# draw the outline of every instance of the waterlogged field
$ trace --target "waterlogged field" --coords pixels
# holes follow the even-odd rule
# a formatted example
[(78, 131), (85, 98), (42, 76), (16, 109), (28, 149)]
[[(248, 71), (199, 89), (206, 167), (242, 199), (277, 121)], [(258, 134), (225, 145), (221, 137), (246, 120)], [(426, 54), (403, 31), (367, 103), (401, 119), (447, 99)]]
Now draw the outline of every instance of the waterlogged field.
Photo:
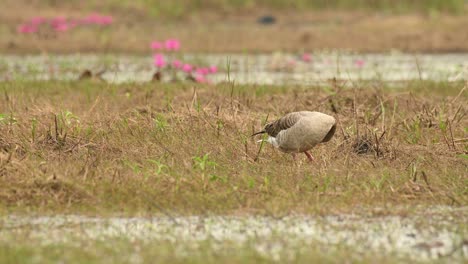
[(90, 217), (70, 215), (66, 216), (38, 217), (11, 216), (0, 218), (0, 261), (8, 263), (19, 262), (43, 262), (47, 261), (72, 263), (93, 262), (134, 263), (157, 262), (193, 262), (197, 263), (232, 262), (293, 262), (308, 263), (312, 261), (329, 262), (343, 262), (347, 261), (363, 263), (421, 262), (438, 260), (439, 263), (455, 263), (464, 261), (468, 252), (468, 244), (464, 236), (466, 231), (467, 208), (433, 207), (417, 209), (417, 214), (410, 216), (380, 216), (365, 214), (348, 214), (321, 216), (290, 215), (282, 217), (260, 216), (201, 216), (179, 217), (168, 216), (152, 217)]
[[(198, 75), (197, 71), (206, 66), (215, 67), (216, 71), (205, 78), (198, 80), (213, 83), (232, 81), (238, 84), (291, 84), (300, 85), (323, 84), (334, 78), (349, 84), (362, 81), (375, 81), (399, 83), (403, 81), (420, 80), (445, 81), (460, 81), (468, 79), (468, 54), (448, 54), (416, 55), (401, 53), (363, 54), (354, 54), (342, 52), (324, 52), (296, 54), (279, 53), (258, 55), (224, 54), (194, 54), (172, 53), (161, 54), (161, 62), (166, 67), (161, 70), (161, 81), (166, 82), (177, 80), (186, 80), (187, 75), (182, 69), (177, 72), (170, 68), (172, 62), (183, 63), (192, 68), (194, 81)], [(147, 82), (152, 80), (154, 73), (158, 71), (157, 60), (153, 59), (151, 55), (144, 56), (77, 55), (46, 55), (24, 56), (5, 55), (0, 57), (0, 80), (6, 81), (25, 80), (77, 80), (86, 70), (109, 83), (138, 82)]]

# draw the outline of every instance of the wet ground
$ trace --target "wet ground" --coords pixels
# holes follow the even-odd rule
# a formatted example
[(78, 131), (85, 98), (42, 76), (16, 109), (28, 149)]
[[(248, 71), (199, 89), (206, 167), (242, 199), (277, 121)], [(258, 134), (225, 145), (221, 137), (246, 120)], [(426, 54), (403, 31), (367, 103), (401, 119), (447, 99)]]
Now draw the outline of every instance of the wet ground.
[(344, 247), (350, 248), (358, 260), (360, 254), (409, 259), (426, 262), (436, 260), (448, 263), (462, 263), (468, 261), (468, 240), (467, 233), (468, 207), (434, 207), (422, 209), (405, 216), (377, 216), (368, 214), (349, 214), (322, 216), (304, 215), (292, 215), (284, 217), (250, 216), (200, 216), (178, 217), (174, 216), (142, 217), (93, 217), (74, 215), (42, 216), (24, 216), (14, 215), (0, 217), (0, 244), (7, 243), (14, 247), (17, 241), (28, 241), (38, 247), (57, 244), (79, 244), (83, 241), (105, 241), (110, 243), (116, 239), (127, 239), (131, 241), (168, 243), (176, 247), (176, 256), (190, 256), (202, 247), (217, 254), (249, 247), (265, 258), (273, 260), (294, 260), (295, 256), (307, 251), (310, 247), (319, 245), (331, 252), (338, 251)]
[[(402, 81), (417, 80), (451, 81), (468, 80), (468, 54), (445, 54), (431, 55), (427, 54), (415, 55), (398, 53), (372, 54), (333, 53), (311, 53), (311, 59), (308, 63), (298, 55), (277, 53), (273, 54), (255, 55), (226, 54), (218, 55), (190, 55), (174, 54), (170, 56), (195, 65), (205, 66), (216, 65), (219, 69), (218, 73), (206, 77), (212, 83), (234, 81), (239, 84), (293, 84), (304, 85), (322, 83), (333, 78), (346, 81), (350, 84), (357, 81), (377, 81), (397, 83)], [(152, 59), (151, 55), (145, 56), (77, 55), (45, 55), (23, 56), (4, 55), (0, 57), (0, 80), (76, 80), (86, 69), (94, 73), (100, 72), (102, 79), (112, 83), (131, 82), (149, 82), (157, 69), (152, 64)], [(188, 75), (180, 71), (174, 76), (170, 70), (163, 70), (162, 81), (171, 81), (175, 77), (180, 80), (185, 80)]]

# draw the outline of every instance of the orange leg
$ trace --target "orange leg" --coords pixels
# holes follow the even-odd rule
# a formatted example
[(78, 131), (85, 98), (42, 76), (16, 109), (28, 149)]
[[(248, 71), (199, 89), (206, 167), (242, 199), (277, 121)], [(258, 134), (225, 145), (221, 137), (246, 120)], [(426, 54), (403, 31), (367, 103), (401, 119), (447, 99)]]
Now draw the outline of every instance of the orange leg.
[(304, 153), (307, 157), (309, 160), (309, 161), (313, 162), (314, 160), (314, 158), (312, 156), (308, 151), (304, 151)]

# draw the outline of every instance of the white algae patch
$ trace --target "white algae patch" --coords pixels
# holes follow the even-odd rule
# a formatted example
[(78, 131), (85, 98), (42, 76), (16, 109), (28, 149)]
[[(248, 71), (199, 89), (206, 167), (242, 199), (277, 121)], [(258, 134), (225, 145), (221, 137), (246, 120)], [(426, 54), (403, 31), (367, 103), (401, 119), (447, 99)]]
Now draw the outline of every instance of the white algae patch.
[(196, 253), (199, 248), (208, 244), (211, 251), (218, 252), (248, 247), (253, 249), (258, 253), (273, 260), (291, 260), (295, 254), (306, 251), (312, 245), (322, 245), (328, 249), (347, 247), (357, 254), (376, 254), (380, 256), (394, 256), (413, 259), (420, 261), (443, 260), (451, 263), (458, 262), (462, 263), (468, 260), (468, 231), (466, 225), (468, 207), (455, 209), (462, 212), (455, 217), (444, 214), (415, 214), (411, 216), (364, 216), (354, 214), (326, 216), (297, 215), (278, 218), (259, 216), (213, 216), (121, 218), (119, 217), (103, 218), (72, 215), (56, 216), (5, 216), (0, 219), (0, 243), (13, 243), (18, 236), (45, 245), (59, 243), (79, 243), (79, 241), (111, 241), (112, 239), (123, 238), (133, 241), (150, 242), (159, 241), (175, 245), (178, 249), (177, 254), (181, 256), (189, 256)]
[[(334, 52), (313, 53), (311, 62), (302, 62), (298, 55), (277, 53), (277, 54), (244, 55), (240, 54), (218, 54), (178, 55), (179, 59), (201, 66), (216, 65), (221, 70), (217, 73), (207, 77), (213, 83), (228, 81), (234, 81), (239, 84), (296, 84), (303, 85), (323, 83), (333, 78), (340, 80), (353, 81), (366, 80), (392, 82), (415, 80), (454, 81), (468, 80), (468, 54), (424, 54), (416, 55), (400, 53), (370, 54), (354, 54)], [(74, 80), (86, 69), (96, 72), (103, 72), (101, 77), (105, 80), (112, 83), (133, 82), (145, 82), (150, 81), (156, 69), (153, 65), (151, 53), (145, 56), (100, 55), (44, 55), (24, 56), (6, 55), (0, 56), (0, 80)], [(163, 80), (169, 81), (174, 77), (168, 72), (163, 74)], [(186, 79), (185, 75), (180, 73), (179, 79)]]

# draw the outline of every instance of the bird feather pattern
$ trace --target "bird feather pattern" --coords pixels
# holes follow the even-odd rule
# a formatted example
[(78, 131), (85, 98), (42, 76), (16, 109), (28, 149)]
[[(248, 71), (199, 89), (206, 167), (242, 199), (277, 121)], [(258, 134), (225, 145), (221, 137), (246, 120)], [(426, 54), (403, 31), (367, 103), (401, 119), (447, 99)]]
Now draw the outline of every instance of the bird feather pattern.
[(284, 152), (292, 153), (297, 152), (303, 152), (308, 150), (320, 143), (329, 141), (334, 135), (336, 128), (336, 120), (331, 116), (319, 112), (303, 111), (298, 112), (292, 112), (266, 125), (263, 130), (253, 135), (266, 133), (270, 136), (267, 141)]

